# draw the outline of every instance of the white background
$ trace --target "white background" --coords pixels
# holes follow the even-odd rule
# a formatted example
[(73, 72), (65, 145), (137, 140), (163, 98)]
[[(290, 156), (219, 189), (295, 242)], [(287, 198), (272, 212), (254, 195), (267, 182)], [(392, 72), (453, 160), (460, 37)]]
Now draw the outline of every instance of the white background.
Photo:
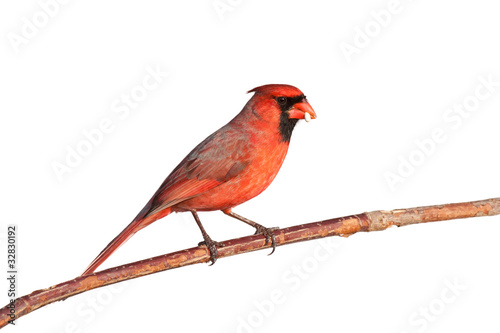
[[(465, 118), (444, 119), (448, 109), (467, 100), (472, 103), (481, 77), (500, 82), (499, 8), (490, 1), (401, 1), (382, 27), (371, 13), (386, 13), (391, 1), (250, 1), (222, 0), (231, 10), (217, 12), (213, 1), (72, 1), (59, 5), (45, 23), (40, 0), (0, 4), (1, 50), (0, 72), (1, 208), (2, 250), (4, 254), (6, 224), (19, 224), (19, 293), (23, 295), (76, 277), (115, 235), (129, 223), (169, 173), (195, 145), (238, 113), (249, 98), (245, 91), (266, 83), (289, 83), (303, 90), (319, 118), (307, 124), (301, 121), (294, 132), (288, 156), (275, 182), (262, 194), (234, 211), (268, 226), (287, 226), (368, 211), (485, 199), (499, 196), (498, 161), (500, 85)], [(413, 226), (325, 241), (330, 253), (317, 240), (278, 248), (273, 256), (266, 256), (267, 250), (220, 260), (213, 266), (197, 265), (137, 279), (111, 288), (94, 290), (48, 306), (19, 319), (7, 332), (107, 332), (111, 331), (252, 332), (443, 332), (498, 331), (500, 287), (498, 265), (500, 217), (488, 217)], [(101, 266), (105, 268), (194, 246), (202, 238), (190, 214), (173, 214), (138, 233)], [(53, 169), (53, 162), (65, 163), (68, 147), (75, 149), (85, 138), (83, 131), (93, 130), (108, 117), (115, 127), (60, 181)], [(123, 120), (113, 110), (113, 103), (140, 86), (150, 67), (169, 73)], [(220, 241), (253, 233), (252, 229), (217, 212), (200, 214), (211, 237)], [(388, 172), (397, 173), (401, 158), (408, 160), (411, 155), (421, 163), (391, 190), (384, 175)], [(428, 140), (437, 127), (447, 136), (424, 156), (414, 141)], [(35, 21), (40, 27), (16, 47), (12, 36), (22, 37), (27, 23)], [(340, 46), (358, 45), (357, 52), (346, 58)], [(6, 280), (0, 286), (2, 305), (8, 303)], [(371, 36), (363, 38), (358, 31), (369, 27)], [(280, 294), (279, 304), (270, 305), (273, 294)]]

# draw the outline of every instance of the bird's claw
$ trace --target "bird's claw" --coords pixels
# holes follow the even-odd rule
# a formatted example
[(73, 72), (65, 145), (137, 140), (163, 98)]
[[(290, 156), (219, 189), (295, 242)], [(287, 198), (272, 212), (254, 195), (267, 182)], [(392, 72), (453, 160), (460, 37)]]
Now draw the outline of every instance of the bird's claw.
[(210, 253), (210, 258), (211, 264), (208, 266), (212, 266), (216, 261), (218, 256), (218, 252), (217, 247), (224, 247), (225, 245), (224, 243), (220, 242), (214, 241), (210, 238), (206, 238), (206, 239), (198, 244), (198, 246), (206, 246), (208, 249)]
[(272, 245), (272, 251), (267, 255), (270, 255), (274, 253), (276, 246), (276, 240), (275, 236), (274, 231), (280, 229), (277, 227), (267, 228), (263, 226), (260, 225), (256, 227), (256, 230), (255, 235), (260, 234), (264, 235), (266, 239), (265, 244), (266, 245), (268, 245), (270, 241)]

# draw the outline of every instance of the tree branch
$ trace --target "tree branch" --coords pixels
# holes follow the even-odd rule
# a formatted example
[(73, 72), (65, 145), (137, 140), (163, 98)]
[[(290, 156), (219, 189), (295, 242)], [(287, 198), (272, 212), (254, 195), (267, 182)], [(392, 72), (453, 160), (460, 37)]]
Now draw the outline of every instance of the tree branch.
[[(479, 201), (384, 211), (376, 211), (332, 219), (275, 230), (276, 242), (277, 246), (303, 241), (331, 236), (342, 236), (346, 237), (361, 231), (367, 232), (384, 230), (392, 226), (404, 226), (413, 224), (481, 216), (491, 216), (500, 214), (500, 198)], [(0, 328), (6, 326), (12, 318), (16, 319), (44, 306), (90, 290), (119, 282), (170, 269), (210, 261), (210, 255), (205, 246), (179, 251), (105, 270), (64, 282), (42, 290), (35, 291), (28, 295), (18, 298), (12, 303), (0, 309)], [(270, 247), (270, 244), (265, 245), (265, 237), (261, 235), (253, 235), (223, 242), (226, 246), (218, 249), (219, 258), (227, 257)]]

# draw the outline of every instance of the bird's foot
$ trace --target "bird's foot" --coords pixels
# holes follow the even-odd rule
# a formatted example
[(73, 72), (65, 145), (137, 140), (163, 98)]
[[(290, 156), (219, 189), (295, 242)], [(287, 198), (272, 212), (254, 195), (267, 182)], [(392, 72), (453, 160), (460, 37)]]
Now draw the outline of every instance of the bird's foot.
[(265, 236), (266, 240), (265, 245), (269, 244), (271, 241), (272, 247), (272, 251), (267, 255), (270, 255), (274, 253), (276, 246), (276, 241), (274, 231), (280, 229), (277, 227), (267, 228), (259, 224), (255, 225), (256, 230), (255, 234), (261, 234)]
[(216, 261), (218, 257), (218, 252), (217, 247), (223, 247), (226, 245), (225, 244), (221, 242), (213, 241), (210, 237), (206, 237), (205, 240), (199, 243), (198, 246), (206, 246), (208, 249), (210, 253), (210, 259), (211, 263), (210, 266), (213, 265)]

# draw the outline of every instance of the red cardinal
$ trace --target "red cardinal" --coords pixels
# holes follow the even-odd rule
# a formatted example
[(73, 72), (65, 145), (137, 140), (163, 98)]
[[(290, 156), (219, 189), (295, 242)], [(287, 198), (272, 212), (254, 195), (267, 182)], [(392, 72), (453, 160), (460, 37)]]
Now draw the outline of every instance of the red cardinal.
[(299, 119), (309, 120), (316, 118), (316, 114), (300, 90), (290, 85), (271, 84), (258, 87), (248, 91), (255, 93), (239, 114), (227, 124), (209, 136), (191, 151), (170, 174), (136, 218), (95, 258), (82, 275), (91, 274), (116, 250), (139, 230), (173, 212), (191, 212), (202, 233), (204, 241), (210, 252), (212, 264), (217, 260), (217, 246), (224, 246), (212, 240), (204, 229), (196, 211), (209, 211), (220, 210), (226, 214), (256, 228), (256, 233), (262, 233), (266, 238), (266, 243), (272, 242), (274, 252), (275, 242), (273, 230), (265, 227), (232, 212), (232, 208), (258, 195), (268, 187), (278, 173), (286, 155), (293, 129)]

